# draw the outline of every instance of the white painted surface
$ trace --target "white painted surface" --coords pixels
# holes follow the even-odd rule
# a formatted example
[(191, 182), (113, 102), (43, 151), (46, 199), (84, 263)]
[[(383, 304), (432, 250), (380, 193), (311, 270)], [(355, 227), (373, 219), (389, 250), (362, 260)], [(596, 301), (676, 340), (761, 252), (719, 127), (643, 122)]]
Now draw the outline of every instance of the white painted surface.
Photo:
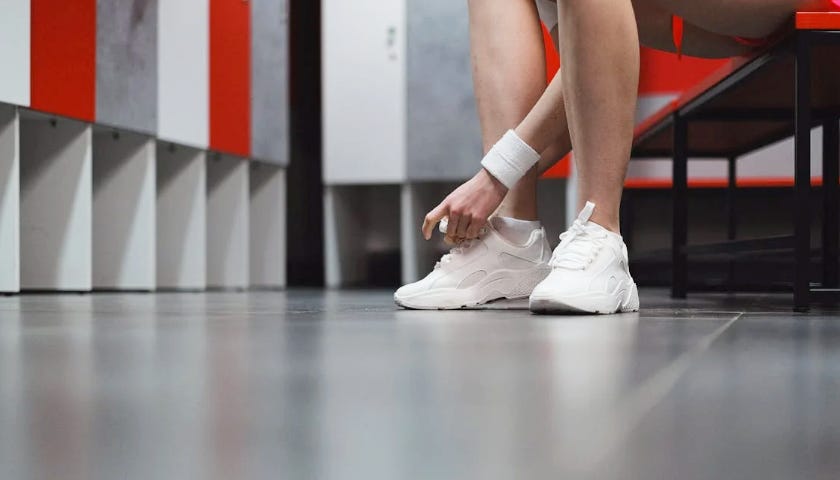
[(406, 179), (406, 107), (405, 2), (392, 0), (322, 0), (323, 23), (322, 32), (324, 159), (324, 179), (327, 184), (349, 184), (396, 183)]
[(565, 229), (563, 230), (570, 228), (580, 211), (578, 207), (579, 203), (579, 196), (578, 175), (573, 156), (570, 159), (570, 164), (569, 175), (565, 191), (565, 217), (564, 221)]
[[(739, 180), (794, 180), (794, 141), (790, 138), (765, 147), (742, 157), (738, 160), (737, 175)], [(672, 159), (639, 159), (631, 161), (628, 170), (628, 179), (636, 179), (670, 181), (672, 176)], [(728, 177), (726, 159), (695, 159), (688, 162), (688, 180), (701, 180), (726, 181)], [(819, 126), (811, 131), (811, 178), (822, 178), (822, 130)]]
[(325, 269), (325, 284), (327, 288), (338, 288), (341, 284), (341, 243), (338, 236), (338, 216), (336, 206), (336, 187), (325, 186), (324, 191), (324, 247)]
[(93, 288), (113, 289), (152, 290), (156, 287), (156, 142), (147, 136), (124, 133), (98, 132), (94, 134), (93, 149)]
[(364, 197), (353, 189), (333, 186), (326, 186), (325, 191), (324, 205), (325, 211), (324, 217), (325, 227), (325, 269), (326, 284), (328, 288), (336, 288), (360, 282), (364, 279), (364, 257), (366, 253), (365, 243), (366, 235), (364, 220), (364, 212), (360, 212), (359, 206), (366, 203)]
[(431, 239), (427, 241), (422, 237), (421, 226), (425, 215), (453, 190), (460, 184), (457, 183), (423, 183), (403, 184), (401, 193), (400, 238), (402, 261), (402, 276), (401, 280), (403, 284), (415, 281), (427, 275), (441, 256), (451, 248), (443, 240), (443, 235), (436, 228)]
[(206, 161), (204, 152), (184, 147), (172, 148), (166, 144), (159, 143), (157, 147), (157, 243), (156, 247), (157, 261), (157, 287), (167, 289), (202, 289), (206, 287)]
[(21, 121), (21, 285), (22, 289), (85, 291), (91, 289), (92, 175), (91, 126), (80, 122), (62, 119), (52, 122), (40, 116), (36, 118), (24, 117)]
[(166, 0), (158, 2), (158, 132), (159, 138), (202, 148), (207, 146), (209, 140), (209, 0)]
[(16, 107), (0, 106), (0, 292), (17, 292), (20, 288), (20, 210), (19, 145), (19, 117)]
[(0, 101), (29, 107), (30, 101), (30, 0), (3, 0), (0, 4), (0, 45), (0, 65), (2, 65), (2, 74), (0, 74)]
[[(745, 155), (739, 159), (737, 170), (739, 179), (744, 180), (755, 179), (792, 180), (794, 175), (794, 139), (789, 138)], [(630, 161), (627, 178), (633, 180), (671, 180), (672, 172), (672, 163), (670, 159), (642, 159)], [(727, 181), (727, 166), (724, 158), (717, 160), (693, 160), (688, 163), (688, 180)], [(636, 114), (636, 121), (640, 123), (679, 95), (663, 94), (661, 95), (647, 95), (639, 98)], [(822, 130), (820, 126), (811, 131), (811, 158), (812, 178), (820, 178), (822, 161)]]
[(419, 279), (418, 244), (422, 237), (419, 233), (414, 220), (417, 214), (422, 209), (419, 205), (418, 193), (416, 191), (418, 187), (412, 184), (405, 184), (401, 186), (400, 236), (401, 254), (401, 278), (402, 284), (410, 283)]
[(391, 279), (392, 272), (379, 270), (383, 268), (391, 268), (393, 256), (401, 253), (401, 185), (376, 185), (372, 186), (329, 186), (325, 188), (325, 263), (327, 286), (333, 287), (358, 285), (387, 278), (397, 283), (400, 278)]
[(249, 254), (250, 258), (250, 286), (255, 287), (286, 287), (286, 173), (284, 169), (265, 163), (253, 162), (250, 167), (250, 216), (249, 220), (250, 236)]
[(208, 287), (232, 288), (246, 288), (249, 283), (249, 175), (248, 162), (241, 159), (224, 156), (215, 157), (207, 161), (207, 279)]

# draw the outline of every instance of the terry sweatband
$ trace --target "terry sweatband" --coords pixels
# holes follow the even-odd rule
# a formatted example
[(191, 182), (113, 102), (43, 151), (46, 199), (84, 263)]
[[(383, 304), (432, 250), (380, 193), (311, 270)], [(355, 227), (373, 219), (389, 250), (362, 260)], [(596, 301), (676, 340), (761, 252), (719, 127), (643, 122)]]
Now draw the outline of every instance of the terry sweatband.
[(512, 130), (508, 130), (506, 134), (494, 145), (481, 161), (481, 165), (510, 190), (524, 175), (527, 171), (539, 161), (540, 155), (526, 143)]

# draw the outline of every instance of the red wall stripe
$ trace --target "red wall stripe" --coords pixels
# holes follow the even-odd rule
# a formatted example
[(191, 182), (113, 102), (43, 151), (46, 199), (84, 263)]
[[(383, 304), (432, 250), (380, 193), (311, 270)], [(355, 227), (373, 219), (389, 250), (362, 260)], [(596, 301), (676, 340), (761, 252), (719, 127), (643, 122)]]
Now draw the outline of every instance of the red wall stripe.
[(96, 11), (96, 0), (31, 0), (31, 105), (33, 109), (89, 121), (93, 121), (95, 117)]
[(244, 0), (210, 0), (210, 72), (209, 87), (210, 145), (212, 149), (242, 156), (250, 156), (251, 122), (250, 106), (251, 88), (250, 3)]

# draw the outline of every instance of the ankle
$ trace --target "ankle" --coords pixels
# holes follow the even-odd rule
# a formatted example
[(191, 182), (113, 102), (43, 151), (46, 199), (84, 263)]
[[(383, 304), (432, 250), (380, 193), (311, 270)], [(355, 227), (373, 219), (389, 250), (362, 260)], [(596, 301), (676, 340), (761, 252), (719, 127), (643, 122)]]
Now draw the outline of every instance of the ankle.
[(497, 216), (526, 221), (538, 221), (539, 219), (535, 209), (520, 209), (509, 207), (503, 204), (496, 211), (494, 215)]
[(616, 234), (621, 235), (620, 229), (620, 225), (619, 220), (617, 215), (602, 214), (596, 209), (591, 217), (589, 221), (599, 225), (604, 228)]

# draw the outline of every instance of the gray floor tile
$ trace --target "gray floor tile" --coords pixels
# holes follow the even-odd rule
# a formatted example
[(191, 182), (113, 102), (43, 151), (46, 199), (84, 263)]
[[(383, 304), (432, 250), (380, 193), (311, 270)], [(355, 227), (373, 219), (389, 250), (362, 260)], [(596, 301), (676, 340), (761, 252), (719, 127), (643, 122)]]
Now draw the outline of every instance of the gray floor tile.
[(386, 291), (297, 291), (283, 292), (173, 294), (28, 295), (0, 298), (0, 478), (216, 478), (363, 479), (656, 478), (760, 478), (802, 471), (817, 479), (836, 468), (838, 385), (840, 323), (829, 308), (801, 317), (783, 312), (786, 297), (694, 296), (687, 301), (672, 301), (660, 290), (644, 291), (642, 313), (611, 316), (536, 316), (522, 310), (426, 312), (396, 310)]

